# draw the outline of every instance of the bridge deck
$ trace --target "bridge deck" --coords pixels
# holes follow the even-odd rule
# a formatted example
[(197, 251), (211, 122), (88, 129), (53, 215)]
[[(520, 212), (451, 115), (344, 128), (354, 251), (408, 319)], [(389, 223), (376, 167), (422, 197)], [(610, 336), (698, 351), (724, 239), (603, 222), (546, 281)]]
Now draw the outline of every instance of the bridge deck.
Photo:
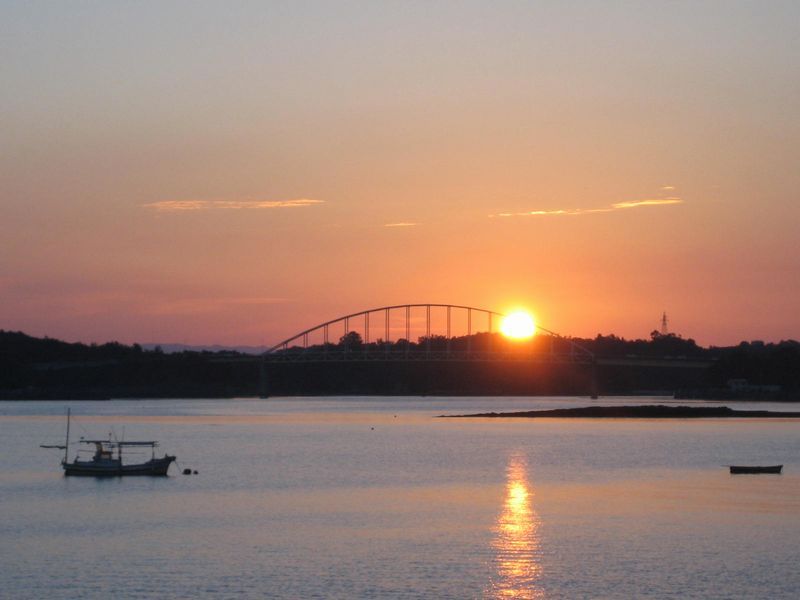
[(479, 352), (481, 351), (465, 352), (448, 351), (386, 352), (377, 351), (371, 352), (300, 352), (283, 352), (249, 357), (228, 357), (216, 359), (215, 362), (240, 362), (263, 361), (269, 363), (286, 364), (328, 362), (510, 362), (527, 362), (545, 364), (594, 364), (598, 366), (605, 366), (704, 369), (710, 367), (715, 361), (708, 359), (669, 357), (591, 357), (580, 353), (572, 354)]

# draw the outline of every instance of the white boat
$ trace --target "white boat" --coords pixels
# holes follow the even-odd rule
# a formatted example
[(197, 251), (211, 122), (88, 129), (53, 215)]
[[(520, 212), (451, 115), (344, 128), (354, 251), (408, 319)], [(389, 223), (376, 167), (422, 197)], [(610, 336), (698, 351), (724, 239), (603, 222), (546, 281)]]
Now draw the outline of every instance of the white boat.
[[(68, 408), (66, 442), (64, 446), (41, 446), (43, 447), (64, 449), (64, 457), (61, 463), (66, 476), (90, 476), (99, 477), (133, 475), (166, 476), (170, 465), (176, 460), (175, 456), (166, 455), (158, 459), (155, 455), (155, 449), (158, 445), (158, 441), (122, 441), (102, 440), (89, 440), (81, 438), (80, 444), (94, 445), (94, 454), (90, 460), (80, 460), (77, 454), (73, 462), (68, 461), (69, 436), (70, 424), (70, 412)], [(140, 463), (123, 463), (123, 449), (149, 447), (152, 452), (150, 460)]]

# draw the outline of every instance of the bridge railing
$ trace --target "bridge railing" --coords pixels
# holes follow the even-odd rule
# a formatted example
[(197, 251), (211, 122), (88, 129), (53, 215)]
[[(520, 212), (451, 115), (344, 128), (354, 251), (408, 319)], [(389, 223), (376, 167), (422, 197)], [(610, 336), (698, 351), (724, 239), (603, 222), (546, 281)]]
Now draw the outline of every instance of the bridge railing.
[(326, 352), (315, 350), (280, 353), (269, 354), (263, 357), (266, 362), (275, 363), (330, 362), (395, 362), (399, 361), (418, 362), (545, 362), (581, 363), (591, 364), (593, 359), (585, 354), (554, 353), (466, 351), (430, 351), (406, 352), (398, 350), (366, 352)]

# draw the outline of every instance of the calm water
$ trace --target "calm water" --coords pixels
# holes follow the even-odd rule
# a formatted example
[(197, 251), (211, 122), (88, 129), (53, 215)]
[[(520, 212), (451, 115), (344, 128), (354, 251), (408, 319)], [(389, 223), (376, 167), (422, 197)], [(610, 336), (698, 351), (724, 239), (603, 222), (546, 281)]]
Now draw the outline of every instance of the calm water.
[[(62, 477), (59, 451), (39, 449), (39, 443), (61, 443), (66, 403), (0, 401), (0, 597), (17, 598), (796, 598), (800, 593), (800, 422), (772, 420), (633, 421), (549, 420), (545, 421), (437, 419), (439, 414), (586, 405), (586, 399), (432, 398), (326, 398), (217, 401), (142, 401), (72, 402), (73, 436), (105, 436), (112, 427), (118, 437), (162, 440), (161, 450), (177, 454), (180, 467), (197, 468), (199, 475), (162, 478), (87, 479)], [(785, 464), (783, 476), (730, 476), (722, 466), (731, 463)], [(633, 401), (603, 398), (601, 404)], [(800, 410), (797, 404), (768, 407)]]

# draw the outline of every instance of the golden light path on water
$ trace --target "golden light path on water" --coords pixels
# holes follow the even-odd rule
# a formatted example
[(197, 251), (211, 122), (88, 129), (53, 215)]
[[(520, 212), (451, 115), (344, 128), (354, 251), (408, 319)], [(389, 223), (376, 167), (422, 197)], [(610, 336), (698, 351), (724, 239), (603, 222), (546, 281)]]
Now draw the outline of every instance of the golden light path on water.
[(494, 552), (495, 576), (486, 595), (491, 598), (538, 599), (545, 597), (542, 590), (537, 588), (537, 582), (541, 575), (539, 527), (540, 523), (539, 518), (533, 507), (533, 491), (527, 479), (527, 464), (525, 458), (517, 453), (510, 456), (506, 470), (507, 478), (503, 509), (499, 516), (493, 529), (495, 535), (492, 544)]

